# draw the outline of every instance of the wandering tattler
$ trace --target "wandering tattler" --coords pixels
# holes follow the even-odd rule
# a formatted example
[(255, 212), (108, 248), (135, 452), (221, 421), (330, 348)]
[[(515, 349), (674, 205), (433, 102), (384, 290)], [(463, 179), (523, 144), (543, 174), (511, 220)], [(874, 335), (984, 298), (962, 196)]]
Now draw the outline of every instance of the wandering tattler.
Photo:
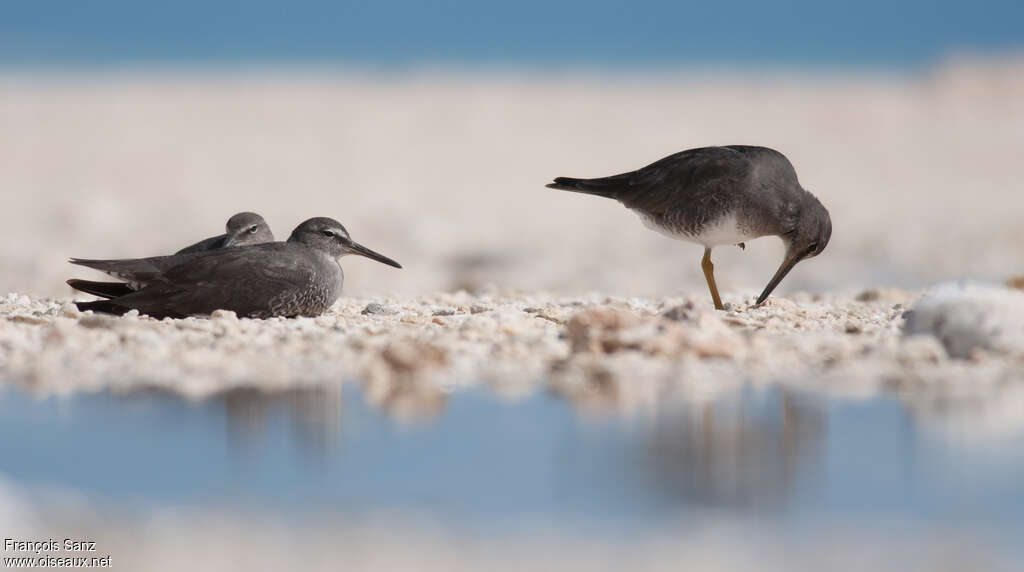
[(226, 224), (226, 233), (205, 239), (178, 251), (174, 254), (186, 254), (236, 246), (273, 242), (275, 239), (266, 221), (258, 214), (250, 212), (240, 212), (229, 218)]
[(756, 301), (761, 304), (798, 261), (821, 254), (830, 240), (831, 224), (829, 213), (816, 197), (801, 187), (792, 164), (782, 153), (765, 147), (732, 145), (691, 149), (671, 155), (638, 170), (608, 177), (589, 179), (559, 177), (547, 187), (616, 199), (639, 215), (646, 226), (668, 236), (705, 246), (702, 267), (716, 309), (724, 310), (714, 278), (710, 251), (717, 245), (735, 244), (743, 248), (745, 241), (764, 236), (779, 236), (786, 243), (785, 259)]
[[(265, 220), (258, 214), (250, 212), (240, 212), (229, 218), (226, 224), (226, 233), (205, 239), (180, 250), (174, 254), (187, 254), (207, 251), (236, 246), (274, 242), (274, 236)], [(72, 279), (66, 282), (74, 288), (87, 293), (106, 298), (110, 298), (127, 295), (135, 290), (130, 283), (120, 282), (107, 282)]]
[(307, 220), (296, 227), (286, 242), (274, 242), (194, 253), (137, 259), (109, 260), (70, 259), (72, 263), (96, 269), (131, 283), (135, 290), (125, 295), (97, 301), (76, 303), (79, 309), (121, 314), (131, 309), (157, 318), (209, 314), (218, 309), (232, 310), (238, 315), (258, 318), (320, 315), (340, 297), (344, 276), (337, 258), (349, 254), (358, 254), (400, 269), (400, 264), (353, 241), (344, 227), (333, 219), (320, 217)]

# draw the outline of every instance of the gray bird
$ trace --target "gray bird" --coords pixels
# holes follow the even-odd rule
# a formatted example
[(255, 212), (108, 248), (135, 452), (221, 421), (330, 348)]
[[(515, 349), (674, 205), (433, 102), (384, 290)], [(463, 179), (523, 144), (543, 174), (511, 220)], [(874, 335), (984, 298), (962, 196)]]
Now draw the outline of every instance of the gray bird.
[(157, 318), (209, 314), (218, 309), (230, 310), (243, 317), (263, 318), (279, 316), (316, 316), (328, 309), (341, 294), (344, 276), (338, 258), (350, 254), (358, 254), (400, 269), (400, 264), (353, 241), (345, 228), (333, 219), (320, 217), (307, 220), (296, 227), (286, 242), (265, 243), (196, 253), (137, 259), (109, 260), (70, 259), (72, 263), (99, 270), (131, 284), (135, 290), (127, 294), (93, 302), (77, 302), (78, 309), (120, 314), (132, 309)]
[[(209, 251), (224, 248), (271, 242), (275, 240), (273, 234), (265, 220), (258, 214), (250, 212), (240, 212), (229, 218), (226, 224), (226, 233), (205, 239), (180, 250), (174, 254), (188, 254)], [(100, 297), (109, 298), (127, 295), (135, 290), (130, 283), (122, 282), (111, 282), (71, 279), (66, 282), (77, 290)]]
[(202, 252), (235, 246), (240, 246), (273, 242), (275, 238), (264, 218), (258, 214), (250, 212), (242, 212), (234, 215), (226, 221), (226, 233), (205, 239), (178, 251), (174, 254), (186, 254), (198, 252)]
[(756, 301), (761, 305), (797, 262), (820, 254), (828, 244), (831, 234), (830, 214), (815, 196), (802, 188), (792, 165), (782, 153), (765, 147), (733, 145), (691, 149), (671, 155), (638, 170), (608, 177), (589, 179), (559, 177), (546, 187), (613, 198), (638, 214), (646, 226), (670, 237), (700, 244), (705, 247), (702, 267), (716, 309), (724, 309), (716, 285), (710, 256), (712, 247), (734, 243), (743, 249), (745, 241), (764, 236), (780, 236), (786, 244), (785, 259)]

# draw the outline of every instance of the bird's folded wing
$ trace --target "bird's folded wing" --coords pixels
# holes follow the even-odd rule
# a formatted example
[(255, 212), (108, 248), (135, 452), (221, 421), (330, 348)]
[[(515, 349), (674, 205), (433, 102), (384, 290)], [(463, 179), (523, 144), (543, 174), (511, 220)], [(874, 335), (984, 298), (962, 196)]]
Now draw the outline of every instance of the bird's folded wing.
[(266, 310), (274, 298), (284, 294), (309, 287), (316, 278), (315, 266), (304, 256), (273, 256), (279, 243), (271, 244), (220, 250), (214, 255), (196, 256), (167, 270), (158, 281), (136, 293), (120, 298), (118, 302), (132, 305), (143, 311), (143, 306), (184, 314), (205, 314), (217, 309), (231, 309), (243, 315)]
[(619, 199), (627, 208), (640, 209), (648, 213), (659, 213), (678, 206), (682, 200), (696, 202), (715, 199), (719, 191), (726, 187), (742, 184), (750, 177), (752, 169), (751, 161), (742, 154), (729, 148), (710, 147), (689, 150), (671, 155), (629, 174), (623, 189), (619, 193)]

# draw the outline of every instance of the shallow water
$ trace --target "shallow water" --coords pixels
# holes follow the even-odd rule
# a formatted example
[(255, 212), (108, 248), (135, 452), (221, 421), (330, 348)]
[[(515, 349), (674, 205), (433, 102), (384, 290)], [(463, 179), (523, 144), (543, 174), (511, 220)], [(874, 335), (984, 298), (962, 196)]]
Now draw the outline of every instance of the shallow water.
[(963, 421), (934, 432), (895, 396), (853, 401), (779, 389), (745, 389), (706, 403), (666, 405), (656, 411), (632, 416), (587, 414), (557, 395), (541, 392), (511, 401), (485, 389), (456, 390), (431, 406), (430, 414), (416, 422), (400, 422), (369, 406), (358, 388), (349, 386), (274, 394), (239, 389), (199, 403), (160, 393), (117, 395), (109, 392), (40, 399), (12, 389), (0, 396), (0, 476), (39, 501), (57, 491), (71, 491), (97, 505), (131, 510), (188, 507), (258, 510), (286, 520), (315, 513), (340, 516), (389, 511), (427, 515), (451, 528), (483, 534), (540, 525), (613, 535), (640, 535), (663, 527), (694, 524), (710, 514), (740, 519), (766, 529), (799, 531), (841, 521), (868, 528), (895, 522), (919, 530), (963, 528), (1009, 541), (1024, 534), (1024, 456), (1016, 439), (959, 439), (972, 429)]

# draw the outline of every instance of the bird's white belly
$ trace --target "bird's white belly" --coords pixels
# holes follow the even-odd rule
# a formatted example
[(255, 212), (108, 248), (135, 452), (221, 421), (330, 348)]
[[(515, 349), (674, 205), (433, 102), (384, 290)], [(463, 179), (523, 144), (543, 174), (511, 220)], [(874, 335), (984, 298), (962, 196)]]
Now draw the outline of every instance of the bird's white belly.
[(758, 236), (741, 229), (735, 214), (730, 214), (705, 225), (700, 231), (694, 234), (679, 231), (660, 225), (650, 217), (635, 210), (645, 226), (670, 238), (682, 240), (702, 245), (708, 248), (720, 245), (736, 244), (757, 238)]

